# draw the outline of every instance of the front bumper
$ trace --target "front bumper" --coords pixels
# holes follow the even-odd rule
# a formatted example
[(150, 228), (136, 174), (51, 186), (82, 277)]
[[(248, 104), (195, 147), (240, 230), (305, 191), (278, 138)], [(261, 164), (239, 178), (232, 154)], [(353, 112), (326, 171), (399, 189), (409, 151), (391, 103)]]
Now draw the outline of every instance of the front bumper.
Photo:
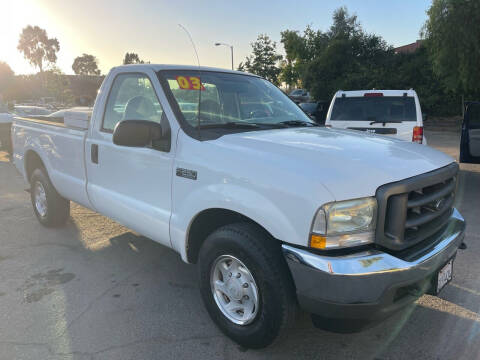
[(455, 208), (445, 229), (437, 238), (431, 246), (413, 258), (403, 259), (379, 250), (370, 250), (343, 256), (332, 256), (320, 255), (284, 244), (282, 248), (295, 284), (299, 305), (307, 311), (327, 319), (363, 320), (369, 322), (381, 320), (415, 300), (430, 289), (433, 275), (450, 259), (454, 256), (464, 237), (465, 221)]

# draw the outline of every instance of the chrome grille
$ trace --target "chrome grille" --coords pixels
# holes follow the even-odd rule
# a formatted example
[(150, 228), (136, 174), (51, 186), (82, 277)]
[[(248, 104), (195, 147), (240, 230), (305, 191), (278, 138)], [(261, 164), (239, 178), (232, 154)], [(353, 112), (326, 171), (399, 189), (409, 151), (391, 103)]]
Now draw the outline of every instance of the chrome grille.
[(377, 200), (379, 207), (377, 225), (376, 242), (380, 245), (393, 250), (401, 250), (425, 241), (444, 228), (447, 218), (452, 214), (458, 169), (458, 164), (453, 163), (441, 169), (380, 187), (377, 191)]

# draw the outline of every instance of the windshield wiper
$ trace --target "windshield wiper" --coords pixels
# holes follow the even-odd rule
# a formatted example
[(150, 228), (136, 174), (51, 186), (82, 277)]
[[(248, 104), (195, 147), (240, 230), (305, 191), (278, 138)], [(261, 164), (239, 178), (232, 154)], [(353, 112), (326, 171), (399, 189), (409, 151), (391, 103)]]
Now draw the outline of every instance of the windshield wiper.
[(289, 121), (284, 121), (277, 123), (279, 124), (283, 124), (283, 125), (295, 127), (296, 126), (319, 126), (318, 124), (311, 122), (304, 121), (300, 120), (287, 120)]
[(402, 121), (400, 120), (375, 120), (370, 122), (370, 125), (372, 125), (376, 123), (383, 123), (381, 124), (390, 123), (402, 123)]
[(256, 123), (238, 122), (229, 122), (225, 123), (221, 123), (207, 124), (200, 125), (200, 129), (209, 129), (213, 128), (228, 129), (242, 129), (259, 128), (259, 125), (255, 124)]
[(247, 129), (270, 128), (282, 128), (291, 127), (314, 126), (319, 126), (318, 124), (299, 120), (291, 120), (275, 123), (263, 123), (241, 122), (243, 121), (222, 123), (206, 124), (200, 125), (199, 129)]

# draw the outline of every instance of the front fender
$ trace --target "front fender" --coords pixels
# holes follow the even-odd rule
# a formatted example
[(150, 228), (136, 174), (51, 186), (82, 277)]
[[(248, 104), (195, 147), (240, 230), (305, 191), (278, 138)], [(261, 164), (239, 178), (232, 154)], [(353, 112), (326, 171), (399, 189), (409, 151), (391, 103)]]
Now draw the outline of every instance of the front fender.
[(310, 216), (304, 218), (292, 216), (286, 213), (280, 206), (261, 194), (241, 186), (227, 183), (228, 184), (213, 184), (198, 188), (193, 191), (191, 189), (183, 194), (174, 193), (174, 202), (175, 206), (173, 210), (170, 225), (172, 247), (181, 254), (183, 260), (187, 261), (186, 247), (190, 225), (199, 213), (205, 210), (216, 208), (230, 210), (238, 213), (251, 219), (263, 227), (275, 238), (285, 242), (301, 245), (306, 245), (308, 240), (308, 234), (312, 220)]

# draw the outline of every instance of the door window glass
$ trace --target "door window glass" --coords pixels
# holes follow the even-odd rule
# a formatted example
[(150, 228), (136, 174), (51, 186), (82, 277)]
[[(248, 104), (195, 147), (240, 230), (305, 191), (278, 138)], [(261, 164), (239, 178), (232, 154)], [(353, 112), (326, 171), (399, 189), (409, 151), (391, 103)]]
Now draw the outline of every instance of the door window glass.
[(146, 120), (161, 123), (163, 111), (150, 80), (145, 74), (120, 74), (115, 79), (112, 85), (106, 106), (105, 113), (103, 121), (102, 130), (109, 132), (113, 132), (114, 127), (119, 121), (126, 120)]

